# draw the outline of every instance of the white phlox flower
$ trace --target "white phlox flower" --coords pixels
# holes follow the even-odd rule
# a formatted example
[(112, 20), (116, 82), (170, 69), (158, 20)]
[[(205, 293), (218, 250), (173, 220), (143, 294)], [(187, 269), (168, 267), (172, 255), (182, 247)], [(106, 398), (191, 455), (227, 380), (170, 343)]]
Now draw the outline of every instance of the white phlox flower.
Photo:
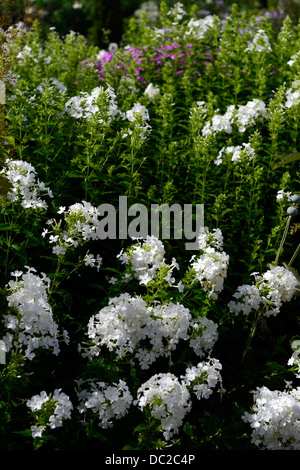
[(204, 362), (200, 362), (195, 366), (188, 367), (186, 370), (185, 375), (181, 376), (182, 381), (187, 386), (188, 390), (196, 395), (197, 399), (205, 398), (206, 399), (213, 393), (213, 389), (218, 385), (216, 384), (222, 384), (222, 379), (220, 371), (222, 369), (222, 365), (218, 359), (210, 358)]
[(234, 146), (222, 147), (214, 163), (219, 166), (222, 163), (224, 155), (231, 155), (231, 161), (235, 163), (238, 162), (249, 162), (255, 158), (255, 152), (254, 150), (249, 143), (244, 143), (240, 146)]
[(77, 395), (79, 402), (78, 409), (80, 413), (84, 413), (89, 410), (98, 416), (99, 420), (98, 426), (105, 429), (113, 426), (113, 420), (121, 418), (127, 414), (133, 401), (133, 398), (127, 385), (121, 378), (118, 383), (114, 383), (110, 385), (104, 382), (98, 381), (95, 379), (90, 379), (84, 380), (80, 379), (77, 381)]
[(268, 36), (264, 30), (263, 29), (259, 29), (255, 35), (252, 41), (249, 42), (248, 46), (245, 51), (245, 52), (249, 51), (266, 52), (271, 52), (272, 50)]
[(125, 252), (122, 250), (117, 256), (123, 264), (128, 265), (133, 274), (134, 277), (138, 279), (140, 284), (148, 285), (146, 284), (153, 279), (158, 269), (163, 265), (165, 252), (163, 244), (157, 237), (148, 235), (143, 241), (133, 245)]
[(300, 450), (300, 387), (290, 389), (282, 392), (277, 390), (271, 391), (266, 386), (259, 387), (254, 391), (252, 391), (254, 403), (251, 412), (245, 412), (242, 416), (242, 420), (250, 425), (251, 429), (251, 441), (254, 445), (263, 450)]
[(299, 287), (298, 281), (292, 272), (284, 267), (278, 266), (272, 266), (262, 275), (256, 273), (252, 273), (255, 277), (255, 284), (239, 286), (237, 290), (233, 296), (235, 300), (229, 301), (228, 306), (229, 310), (237, 315), (241, 313), (248, 316), (253, 310), (256, 311), (263, 308), (264, 317), (277, 316), (283, 303), (291, 301)]
[(191, 397), (185, 383), (181, 383), (175, 375), (170, 373), (160, 373), (153, 376), (147, 381), (140, 386), (137, 392), (137, 399), (135, 403), (142, 410), (146, 407), (150, 409), (152, 416), (160, 421), (164, 438), (168, 441), (173, 435), (178, 433), (186, 415), (191, 410)]
[(7, 199), (12, 202), (19, 201), (22, 207), (26, 209), (32, 208), (35, 209), (47, 209), (48, 206), (46, 202), (41, 196), (46, 195), (51, 198), (53, 198), (52, 191), (42, 182), (36, 179), (36, 170), (31, 164), (22, 160), (17, 160), (7, 159), (5, 162), (5, 167), (0, 171), (0, 175), (4, 175), (12, 185), (7, 194)]
[(30, 408), (32, 412), (38, 411), (42, 412), (43, 405), (48, 402), (51, 402), (53, 409), (53, 414), (50, 415), (49, 420), (47, 426), (32, 426), (31, 429), (33, 438), (37, 437), (41, 437), (43, 432), (48, 425), (52, 429), (63, 426), (64, 420), (71, 418), (71, 413), (73, 406), (69, 396), (62, 392), (61, 393), (61, 389), (55, 389), (53, 395), (49, 395), (44, 391), (41, 392), (40, 395), (35, 395), (27, 401), (26, 405)]
[(8, 288), (7, 302), (9, 307), (15, 309), (9, 314), (3, 316), (3, 322), (5, 327), (10, 331), (2, 338), (6, 345), (7, 351), (14, 349), (21, 350), (25, 349), (24, 353), (29, 360), (36, 356), (35, 349), (42, 348), (52, 350), (53, 354), (58, 355), (60, 351), (59, 342), (61, 336), (64, 341), (68, 343), (69, 339), (66, 331), (60, 334), (58, 326), (53, 319), (52, 309), (48, 301), (48, 296), (50, 281), (48, 277), (42, 272), (40, 276), (34, 273), (34, 268), (28, 268), (27, 273), (19, 274), (20, 279), (9, 281), (7, 288)]
[(190, 335), (189, 343), (194, 352), (198, 357), (202, 358), (207, 354), (211, 353), (218, 338), (218, 325), (213, 321), (205, 317), (198, 316), (197, 318), (192, 320), (190, 324), (192, 331)]
[(151, 102), (154, 98), (154, 97), (159, 95), (160, 94), (160, 90), (158, 86), (153, 85), (153, 83), (150, 83), (146, 88), (144, 92), (144, 94), (148, 96)]
[(111, 86), (107, 84), (107, 88), (99, 87), (94, 88), (90, 94), (86, 92), (81, 92), (81, 96), (76, 96), (69, 99), (65, 105), (65, 111), (73, 117), (77, 119), (83, 118), (84, 119), (91, 120), (94, 116), (99, 123), (106, 125), (112, 123), (110, 122), (118, 116), (123, 116), (123, 115), (118, 108), (115, 92)]
[(217, 299), (219, 293), (223, 290), (224, 284), (224, 280), (227, 275), (227, 270), (229, 263), (229, 257), (223, 250), (223, 238), (221, 230), (217, 229), (210, 232), (206, 229), (200, 232), (198, 238), (199, 243), (200, 255), (194, 255), (191, 260), (191, 267), (194, 272), (195, 279), (199, 281), (204, 291), (208, 292), (208, 296)]
[[(58, 211), (59, 214), (63, 214), (63, 218), (58, 221), (54, 219), (49, 219), (47, 222), (49, 228), (43, 230), (43, 236), (49, 235), (49, 243), (54, 245), (52, 252), (57, 255), (64, 255), (69, 247), (76, 247), (83, 244), (88, 241), (93, 240), (98, 240), (97, 230), (99, 223), (99, 212), (97, 208), (90, 203), (82, 200), (82, 203), (76, 203), (72, 205), (67, 209), (61, 207)], [(85, 258), (85, 262), (99, 268), (101, 264), (101, 258), (98, 254), (93, 262), (90, 256)]]
[(91, 343), (90, 347), (82, 348), (82, 356), (90, 359), (100, 354), (101, 348), (106, 347), (110, 351), (114, 351), (118, 359), (130, 354), (138, 361), (141, 368), (146, 369), (160, 357), (164, 356), (170, 359), (172, 353), (176, 348), (179, 341), (187, 341), (189, 337), (190, 322), (192, 318), (189, 309), (178, 303), (157, 304), (149, 307), (140, 296), (132, 297), (127, 292), (117, 297), (111, 298), (108, 305), (100, 310), (97, 314), (91, 317), (88, 323), (87, 335)]

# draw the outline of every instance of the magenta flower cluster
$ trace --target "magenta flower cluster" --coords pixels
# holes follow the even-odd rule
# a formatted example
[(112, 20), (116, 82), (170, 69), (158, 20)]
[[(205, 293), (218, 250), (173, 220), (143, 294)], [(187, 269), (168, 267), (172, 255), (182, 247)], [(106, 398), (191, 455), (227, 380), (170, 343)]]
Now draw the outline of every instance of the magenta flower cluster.
[[(115, 54), (108, 51), (103, 52), (100, 58), (94, 62), (94, 67), (98, 70), (99, 76), (99, 80), (105, 78), (106, 68), (109, 62), (109, 70), (112, 66), (116, 72), (118, 71), (123, 75), (128, 75), (128, 70), (133, 63), (135, 78), (139, 86), (145, 85), (149, 82), (146, 77), (151, 70), (151, 80), (156, 79), (159, 83), (163, 67), (167, 62), (171, 65), (174, 71), (174, 76), (181, 75), (190, 67), (190, 77), (198, 77), (205, 72), (206, 66), (211, 63), (213, 56), (212, 51), (203, 52), (203, 47), (189, 43), (183, 44), (176, 42), (162, 44), (150, 53), (148, 46), (139, 47), (127, 46), (123, 52), (117, 56), (114, 61)], [(83, 66), (87, 65), (88, 60), (83, 62)]]

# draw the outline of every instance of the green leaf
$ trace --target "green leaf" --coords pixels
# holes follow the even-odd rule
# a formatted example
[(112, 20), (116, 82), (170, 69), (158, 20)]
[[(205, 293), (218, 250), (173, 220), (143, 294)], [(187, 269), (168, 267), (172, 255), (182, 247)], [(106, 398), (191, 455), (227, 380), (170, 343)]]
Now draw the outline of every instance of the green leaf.
[(283, 156), (278, 157), (281, 159), (278, 163), (275, 164), (273, 168), (275, 169), (287, 164), (295, 161), (300, 160), (300, 154), (299, 152), (295, 152), (282, 157)]

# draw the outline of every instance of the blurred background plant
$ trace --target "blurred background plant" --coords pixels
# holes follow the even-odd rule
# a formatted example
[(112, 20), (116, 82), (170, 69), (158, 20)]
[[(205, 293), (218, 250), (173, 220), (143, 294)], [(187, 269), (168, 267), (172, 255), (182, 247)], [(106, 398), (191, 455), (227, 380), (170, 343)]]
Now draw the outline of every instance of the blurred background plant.
[[(161, 0), (80, 0), (15, 0), (13, 9), (9, 0), (3, 0), (0, 5), (0, 16), (5, 16), (7, 23), (12, 24), (21, 19), (30, 28), (35, 19), (39, 20), (45, 32), (51, 27), (55, 27), (58, 33), (64, 35), (71, 30), (86, 36), (91, 43), (99, 47), (106, 47), (111, 42), (120, 43), (125, 29), (131, 17), (135, 16), (137, 21), (145, 12), (150, 22), (155, 23), (159, 11)], [(298, 22), (300, 10), (300, 0), (258, 0), (254, 1), (248, 0), (238, 0), (234, 2), (229, 0), (200, 0), (196, 2), (192, 0), (181, 0), (185, 10), (196, 4), (200, 14), (204, 16), (214, 13), (225, 17), (229, 12), (233, 3), (237, 4), (239, 9), (250, 14), (259, 14), (270, 17), (276, 23), (280, 24), (285, 16), (289, 15), (294, 22)], [(175, 4), (177, 0), (166, 0), (166, 4), (170, 7)]]

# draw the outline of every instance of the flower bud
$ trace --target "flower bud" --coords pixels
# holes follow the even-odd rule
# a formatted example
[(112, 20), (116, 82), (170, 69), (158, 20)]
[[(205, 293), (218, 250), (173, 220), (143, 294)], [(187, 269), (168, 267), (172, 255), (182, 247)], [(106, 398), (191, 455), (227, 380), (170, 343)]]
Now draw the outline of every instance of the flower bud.
[(294, 194), (296, 195), (292, 195), (291, 197), (291, 201), (294, 203), (296, 203), (300, 202), (300, 195)]
[(298, 213), (298, 209), (294, 207), (290, 206), (289, 208), (288, 206), (287, 213), (288, 215), (292, 216), (292, 217), (297, 215)]

